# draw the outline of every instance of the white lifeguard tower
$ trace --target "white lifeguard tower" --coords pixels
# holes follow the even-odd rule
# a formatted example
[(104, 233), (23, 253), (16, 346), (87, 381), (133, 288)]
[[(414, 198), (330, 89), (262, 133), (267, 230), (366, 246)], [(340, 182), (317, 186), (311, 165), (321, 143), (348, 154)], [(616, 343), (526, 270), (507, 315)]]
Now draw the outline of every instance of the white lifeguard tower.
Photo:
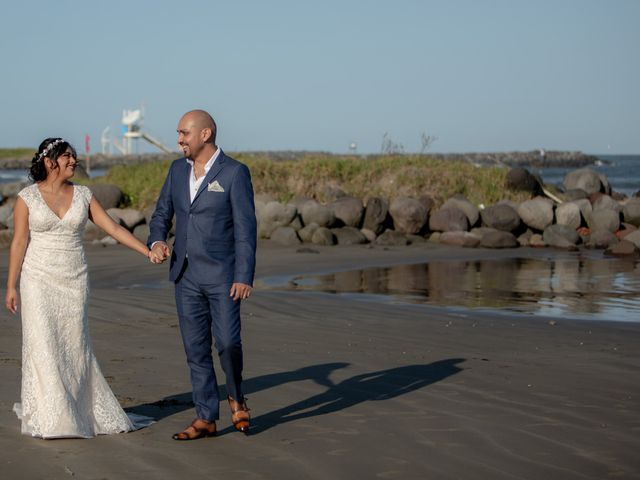
[(167, 153), (172, 153), (172, 151), (158, 140), (142, 130), (142, 123), (144, 116), (142, 108), (133, 110), (124, 109), (121, 122), (122, 128), (122, 137), (121, 141), (114, 139), (109, 142), (109, 126), (103, 131), (101, 139), (103, 153), (109, 154), (111, 145), (113, 146), (124, 155), (135, 154), (139, 153), (139, 140), (143, 139), (157, 148)]

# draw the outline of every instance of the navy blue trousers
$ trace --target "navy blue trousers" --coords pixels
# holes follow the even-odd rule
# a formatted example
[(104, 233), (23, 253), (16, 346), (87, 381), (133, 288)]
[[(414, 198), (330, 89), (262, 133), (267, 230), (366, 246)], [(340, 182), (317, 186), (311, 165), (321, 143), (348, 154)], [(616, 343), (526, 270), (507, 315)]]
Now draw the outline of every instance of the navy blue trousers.
[(221, 367), (226, 377), (227, 394), (240, 401), (244, 398), (241, 389), (243, 361), (241, 338), (240, 301), (234, 301), (230, 296), (231, 284), (217, 284), (211, 285), (203, 284), (190, 277), (188, 264), (175, 284), (176, 303), (181, 334), (189, 368), (195, 407), (198, 418), (213, 422), (219, 418), (219, 396), (217, 382), (213, 364), (212, 352), (213, 340), (219, 357)]

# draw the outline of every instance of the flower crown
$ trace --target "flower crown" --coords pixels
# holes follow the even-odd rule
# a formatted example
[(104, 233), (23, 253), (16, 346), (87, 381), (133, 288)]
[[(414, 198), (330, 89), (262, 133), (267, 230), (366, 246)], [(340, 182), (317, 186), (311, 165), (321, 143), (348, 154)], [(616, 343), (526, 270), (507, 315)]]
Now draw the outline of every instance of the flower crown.
[(65, 140), (61, 138), (58, 138), (47, 145), (40, 154), (39, 153), (38, 160), (39, 160), (47, 156), (55, 146), (61, 143), (65, 142)]

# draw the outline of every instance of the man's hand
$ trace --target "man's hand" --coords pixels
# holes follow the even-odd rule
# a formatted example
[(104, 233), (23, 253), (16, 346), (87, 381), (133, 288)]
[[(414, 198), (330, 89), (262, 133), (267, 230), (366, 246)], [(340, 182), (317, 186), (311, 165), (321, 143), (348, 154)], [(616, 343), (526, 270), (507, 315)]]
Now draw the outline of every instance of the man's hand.
[(247, 299), (251, 295), (252, 287), (249, 285), (241, 283), (233, 283), (230, 290), (230, 295), (233, 299), (235, 301)]
[(155, 242), (152, 248), (150, 253), (149, 258), (152, 263), (163, 263), (170, 255), (170, 249), (165, 242)]

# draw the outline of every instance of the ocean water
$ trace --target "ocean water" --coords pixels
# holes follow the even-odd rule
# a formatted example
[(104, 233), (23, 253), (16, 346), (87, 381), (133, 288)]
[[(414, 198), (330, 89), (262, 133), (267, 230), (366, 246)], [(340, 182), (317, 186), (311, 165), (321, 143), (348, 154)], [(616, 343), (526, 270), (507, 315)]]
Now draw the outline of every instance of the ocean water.
[[(10, 169), (0, 169), (0, 184), (5, 183), (12, 183), (20, 181), (28, 181), (28, 172), (23, 169), (18, 170)], [(93, 178), (101, 176), (105, 174), (107, 170), (105, 169), (93, 169), (90, 174), (90, 177)]]
[[(606, 175), (613, 190), (631, 196), (640, 190), (640, 155), (595, 155), (602, 161), (602, 165), (594, 166), (589, 167)], [(574, 168), (558, 167), (560, 168), (544, 168), (542, 169), (530, 168), (530, 171), (540, 174), (545, 184), (561, 186), (564, 178), (567, 173), (576, 169)]]

